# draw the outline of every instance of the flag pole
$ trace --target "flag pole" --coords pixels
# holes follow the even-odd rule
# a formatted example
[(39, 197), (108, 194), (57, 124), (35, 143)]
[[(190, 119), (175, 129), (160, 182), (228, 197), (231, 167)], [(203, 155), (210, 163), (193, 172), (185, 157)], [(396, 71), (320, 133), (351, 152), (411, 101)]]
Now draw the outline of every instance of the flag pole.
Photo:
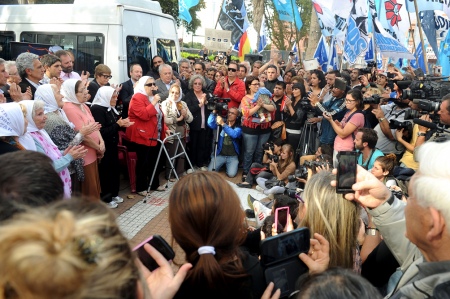
[(417, 1), (418, 0), (414, 0), (415, 9), (416, 15), (416, 20), (419, 31), (419, 33), (421, 41), (421, 45), (423, 53), (424, 53), (423, 58), (426, 70), (426, 74), (429, 74), (429, 70), (426, 55), (424, 42), (423, 35), (421, 28), (422, 27), (421, 24), (419, 16)]
[(225, 0), (222, 0), (222, 1), (219, 12), (216, 23), (214, 29), (217, 29), (217, 26), (219, 22), (221, 12), (222, 12), (223, 5)]

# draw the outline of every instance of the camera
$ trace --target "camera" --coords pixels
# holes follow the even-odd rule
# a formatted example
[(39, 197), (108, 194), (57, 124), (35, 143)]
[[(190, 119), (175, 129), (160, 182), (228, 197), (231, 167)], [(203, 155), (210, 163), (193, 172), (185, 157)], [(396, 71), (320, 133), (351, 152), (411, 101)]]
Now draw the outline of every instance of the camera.
[(228, 98), (220, 98), (214, 95), (210, 94), (208, 94), (207, 99), (207, 104), (206, 106), (208, 110), (216, 110), (219, 114), (223, 112), (228, 110), (228, 104), (230, 101), (230, 99)]
[(395, 74), (390, 72), (387, 72), (387, 78), (389, 79), (393, 79), (395, 76)]
[(306, 180), (308, 176), (308, 170), (306, 166), (302, 165), (300, 167), (296, 169), (293, 175), (289, 175), (288, 177), (288, 181), (291, 182), (296, 182), (298, 178), (299, 179), (304, 179)]
[[(409, 89), (402, 89), (402, 98), (411, 100), (418, 99), (426, 99), (432, 101), (439, 101), (446, 95), (450, 92), (450, 82), (446, 81), (419, 80), (410, 81)], [(426, 111), (431, 111), (430, 109)]]
[(264, 144), (263, 145), (262, 147), (264, 151), (269, 151), (270, 149), (273, 153), (274, 151), (274, 143), (272, 142), (268, 142)]
[(311, 169), (315, 169), (316, 167), (320, 167), (322, 166), (327, 167), (327, 165), (330, 166), (330, 163), (326, 161), (305, 161), (303, 165), (306, 167)]
[(371, 97), (363, 98), (363, 103), (366, 104), (379, 104), (381, 102), (381, 98), (380, 95), (376, 94), (372, 95)]
[(314, 107), (312, 106), (310, 101), (307, 97), (303, 97), (300, 101), (299, 103), (302, 110), (306, 112), (310, 112), (314, 111)]
[(295, 199), (299, 200), (303, 202), (303, 201), (300, 194), (303, 190), (299, 188), (293, 189), (295, 188), (288, 188), (284, 190), (284, 195), (286, 195), (294, 199)]
[(404, 129), (413, 131), (412, 130), (412, 123), (409, 121), (402, 122), (395, 120), (390, 120), (389, 125), (390, 129)]
[(368, 63), (367, 61), (367, 66), (368, 68), (372, 68), (377, 66), (377, 62), (375, 61), (369, 61)]
[(410, 109), (406, 109), (404, 115), (404, 120), (413, 120), (415, 118), (419, 118), (423, 115), (427, 114), (429, 113), (425, 111), (421, 111)]
[(419, 109), (420, 109), (427, 112), (432, 112), (437, 113), (440, 109), (441, 101), (435, 101), (423, 99), (414, 99), (413, 102), (418, 105)]
[(279, 162), (279, 158), (281, 158), (277, 155), (268, 155), (268, 158), (271, 160), (273, 160), (273, 162), (277, 163)]
[(295, 56), (296, 52), (291, 51), (290, 53), (289, 51), (289, 56)]

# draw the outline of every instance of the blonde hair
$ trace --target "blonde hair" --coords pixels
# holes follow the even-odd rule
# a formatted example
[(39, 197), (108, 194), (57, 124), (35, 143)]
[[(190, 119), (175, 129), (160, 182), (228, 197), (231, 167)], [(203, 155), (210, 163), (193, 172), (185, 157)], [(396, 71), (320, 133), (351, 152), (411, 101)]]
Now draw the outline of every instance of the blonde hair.
[(139, 278), (139, 273), (134, 261), (134, 257), (127, 240), (121, 233), (115, 221), (115, 217), (104, 204), (72, 199), (68, 201), (62, 201), (42, 209), (36, 209), (20, 215), (11, 221), (3, 224), (0, 228), (0, 263), (0, 298), (19, 298), (24, 299), (31, 298), (35, 299), (39, 298), (136, 298), (137, 282)]
[(330, 262), (329, 267), (336, 267), (353, 268), (354, 256), (357, 244), (357, 236), (359, 228), (359, 208), (354, 201), (348, 201), (343, 198), (341, 194), (337, 194), (335, 188), (330, 185), (331, 180), (335, 180), (335, 176), (329, 172), (323, 171), (312, 176), (306, 183), (304, 194), (306, 212), (299, 226), (304, 226), (309, 228), (312, 234), (318, 233), (324, 236), (330, 242)]

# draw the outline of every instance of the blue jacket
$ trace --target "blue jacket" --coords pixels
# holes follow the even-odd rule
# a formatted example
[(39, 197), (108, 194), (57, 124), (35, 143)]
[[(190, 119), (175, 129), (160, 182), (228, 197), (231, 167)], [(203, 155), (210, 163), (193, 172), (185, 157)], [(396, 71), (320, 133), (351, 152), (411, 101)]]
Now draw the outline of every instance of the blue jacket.
[[(345, 114), (347, 110), (345, 106), (345, 97), (341, 98), (342, 99), (337, 99), (333, 97), (331, 100), (321, 104), (324, 109), (332, 114), (333, 120), (337, 120), (341, 121)], [(322, 132), (320, 138), (320, 143), (330, 144), (334, 144), (335, 136), (337, 135), (328, 120), (323, 119), (321, 123), (321, 130)], [(324, 113), (317, 107), (318, 115), (322, 115)]]
[[(240, 153), (239, 144), (238, 139), (241, 138), (242, 134), (242, 130), (240, 126), (236, 124), (235, 123), (234, 129), (226, 124), (226, 123), (222, 126), (223, 128), (220, 133), (218, 143), (217, 151), (217, 155), (219, 155), (221, 151), (225, 134), (225, 133), (229, 135), (232, 139), (233, 145), (235, 150), (238, 156)], [(207, 123), (210, 128), (214, 130), (217, 129), (218, 125), (217, 126), (216, 119), (217, 115), (211, 113), (208, 118)]]

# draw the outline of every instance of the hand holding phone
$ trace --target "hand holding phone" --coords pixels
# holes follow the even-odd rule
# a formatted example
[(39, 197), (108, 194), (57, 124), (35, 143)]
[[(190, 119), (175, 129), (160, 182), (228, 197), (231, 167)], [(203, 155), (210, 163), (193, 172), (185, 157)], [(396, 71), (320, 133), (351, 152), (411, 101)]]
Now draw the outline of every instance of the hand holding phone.
[(354, 151), (339, 151), (337, 158), (338, 159), (337, 176), (336, 193), (342, 194), (347, 193), (354, 193), (352, 187), (356, 182), (357, 157), (358, 153)]
[(151, 271), (153, 271), (159, 267), (158, 263), (157, 263), (153, 257), (151, 257), (145, 249), (144, 246), (147, 243), (154, 247), (157, 251), (161, 253), (167, 261), (171, 261), (175, 257), (175, 253), (168, 243), (159, 235), (153, 235), (148, 239), (144, 241), (133, 249), (133, 251), (136, 251), (138, 257), (142, 264)]
[(280, 207), (275, 210), (275, 219), (274, 223), (276, 228), (276, 233), (282, 233), (287, 226), (288, 222), (289, 207)]

